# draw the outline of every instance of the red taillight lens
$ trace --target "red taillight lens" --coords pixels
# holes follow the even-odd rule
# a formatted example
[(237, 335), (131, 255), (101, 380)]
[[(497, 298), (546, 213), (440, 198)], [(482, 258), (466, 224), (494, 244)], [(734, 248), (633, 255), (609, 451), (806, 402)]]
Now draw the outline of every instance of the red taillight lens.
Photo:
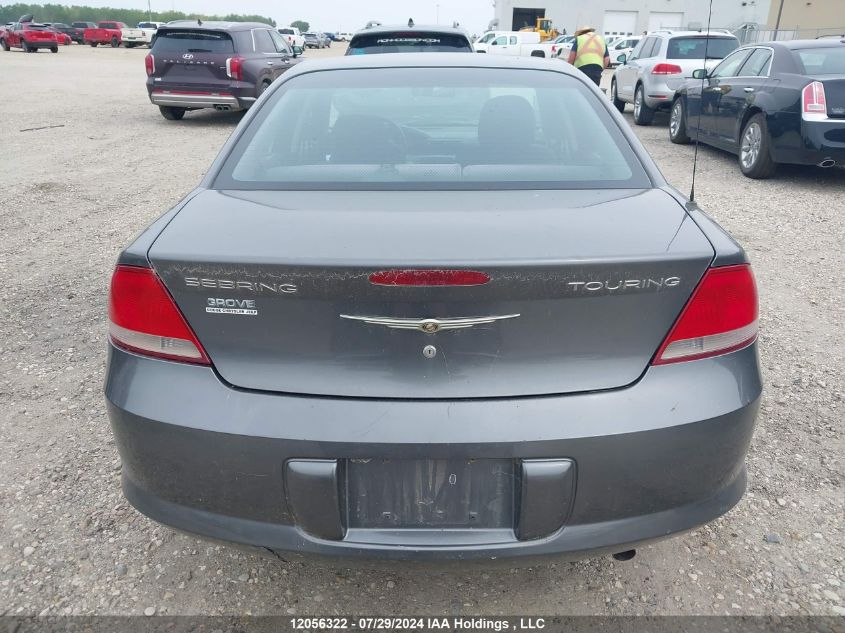
[(823, 82), (813, 81), (804, 88), (802, 92), (802, 118), (805, 120), (815, 120), (827, 118), (826, 96)]
[(142, 354), (174, 360), (208, 365), (210, 362), (205, 352), (168, 292), (154, 271), (150, 269), (120, 265), (115, 270), (112, 277), (109, 302), (109, 332), (112, 340), (116, 345)]
[(477, 271), (461, 270), (444, 270), (440, 269), (432, 270), (410, 269), (412, 270), (390, 270), (373, 273), (369, 276), (370, 282), (375, 285), (396, 286), (469, 286), (487, 284), (491, 278), (485, 273)]
[(226, 68), (227, 76), (235, 80), (240, 81), (243, 79), (243, 68), (244, 58), (240, 57), (235, 57), (233, 58), (227, 58), (226, 63)]
[(758, 301), (755, 281), (749, 264), (717, 268), (712, 268), (707, 271), (668, 336), (659, 349), (654, 361), (656, 365), (697, 359), (719, 355), (745, 347), (756, 339), (758, 328)]
[(681, 74), (682, 70), (680, 66), (674, 64), (666, 63), (658, 63), (652, 68), (651, 74), (656, 75), (660, 75)]
[(145, 57), (145, 61), (146, 75), (151, 76), (155, 71), (155, 59), (152, 52)]

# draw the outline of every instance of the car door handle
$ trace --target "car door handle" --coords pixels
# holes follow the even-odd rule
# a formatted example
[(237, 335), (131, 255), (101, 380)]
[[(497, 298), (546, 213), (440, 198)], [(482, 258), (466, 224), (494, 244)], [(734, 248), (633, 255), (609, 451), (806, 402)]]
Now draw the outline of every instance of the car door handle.
[(750, 87), (745, 87), (744, 90), (744, 92), (748, 93), (752, 93), (756, 90), (754, 88)]

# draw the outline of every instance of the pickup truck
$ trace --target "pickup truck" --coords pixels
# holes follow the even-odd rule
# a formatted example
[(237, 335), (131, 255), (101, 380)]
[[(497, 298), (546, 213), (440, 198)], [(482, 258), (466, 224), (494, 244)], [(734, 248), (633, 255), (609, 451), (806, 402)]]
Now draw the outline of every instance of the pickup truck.
[[(512, 56), (551, 57), (551, 51), (554, 41), (541, 42), (539, 33), (528, 31), (512, 31), (500, 33), (486, 43), (486, 53), (499, 55)], [(480, 53), (479, 47), (477, 42), (476, 49)]]
[(84, 43), (88, 43), (91, 47), (95, 47), (100, 44), (109, 44), (114, 48), (119, 47), (122, 41), (122, 29), (126, 28), (125, 24), (121, 22), (111, 21), (102, 21), (97, 23), (96, 28), (89, 28), (85, 29), (83, 36)]
[(76, 21), (71, 24), (73, 30), (70, 34), (73, 40), (80, 44), (80, 45), (84, 43), (84, 31), (89, 28), (96, 28), (96, 24), (92, 22)]
[(156, 33), (159, 26), (165, 23), (161, 22), (140, 22), (136, 28), (125, 28), (121, 29), (122, 44), (127, 48), (144, 45), (150, 48), (152, 40)]
[(5, 27), (0, 36), (0, 45), (6, 52), (13, 48), (21, 48), (27, 53), (37, 52), (39, 48), (47, 48), (54, 53), (58, 53), (58, 44), (55, 33), (43, 24), (35, 23), (31, 21), (17, 22)]
[(304, 36), (297, 27), (282, 27), (277, 30), (287, 41), (291, 48), (297, 46), (304, 50), (306, 46)]

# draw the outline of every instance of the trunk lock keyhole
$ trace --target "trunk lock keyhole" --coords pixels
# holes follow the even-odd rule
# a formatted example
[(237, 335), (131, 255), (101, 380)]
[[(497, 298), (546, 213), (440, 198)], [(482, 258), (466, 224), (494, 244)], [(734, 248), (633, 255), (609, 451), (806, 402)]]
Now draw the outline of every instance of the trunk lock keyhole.
[(424, 357), (430, 359), (435, 357), (437, 353), (437, 349), (432, 345), (426, 345), (422, 351)]

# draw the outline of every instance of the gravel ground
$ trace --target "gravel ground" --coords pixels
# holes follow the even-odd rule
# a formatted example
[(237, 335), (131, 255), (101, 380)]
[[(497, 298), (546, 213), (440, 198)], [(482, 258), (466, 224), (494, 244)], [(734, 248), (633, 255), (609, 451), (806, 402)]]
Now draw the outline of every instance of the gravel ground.
[[(734, 157), (702, 147), (697, 188), (700, 203), (746, 246), (754, 263), (762, 295), (761, 351), (767, 391), (748, 461), (751, 486), (743, 502), (724, 517), (693, 532), (642, 549), (634, 560), (624, 564), (605, 558), (522, 569), (424, 570), (403, 568), (366, 570), (281, 562), (177, 533), (136, 513), (122, 497), (119, 486), (120, 463), (109, 431), (101, 389), (105, 356), (105, 303), (108, 279), (118, 250), (139, 230), (193, 188), (240, 116), (211, 113), (190, 114), (180, 123), (166, 122), (146, 100), (142, 51), (71, 46), (55, 54), (0, 53), (0, 173), (2, 228), (0, 247), (0, 448), (0, 614), (307, 614), (350, 613), (509, 614), (845, 614), (842, 443), (845, 352), (842, 290), (845, 171), (786, 168), (773, 180), (761, 183), (741, 177)], [(687, 192), (693, 149), (668, 143), (665, 118), (637, 131), (671, 181)], [(336, 48), (307, 55), (339, 54)]]

